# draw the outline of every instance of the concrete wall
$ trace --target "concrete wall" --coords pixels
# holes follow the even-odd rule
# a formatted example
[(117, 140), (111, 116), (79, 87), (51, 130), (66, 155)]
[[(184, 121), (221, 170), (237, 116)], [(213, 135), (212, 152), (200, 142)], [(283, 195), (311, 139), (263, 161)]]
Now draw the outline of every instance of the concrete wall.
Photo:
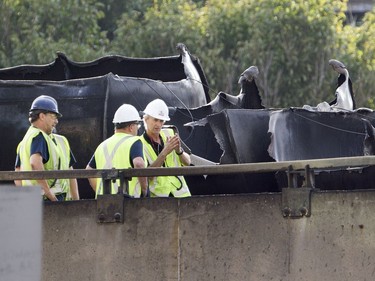
[(281, 194), (259, 194), (224, 196), (196, 197), (184, 199), (163, 198), (131, 199), (125, 201), (125, 220), (123, 224), (96, 224), (96, 200), (49, 204), (44, 205), (43, 248), (43, 259), (42, 280), (74, 281), (159, 280), (229, 280), (233, 281), (254, 280), (341, 280), (375, 280), (375, 200), (375, 191), (357, 191), (355, 192), (314, 192), (311, 197), (312, 217), (296, 219), (284, 218), (281, 212)]

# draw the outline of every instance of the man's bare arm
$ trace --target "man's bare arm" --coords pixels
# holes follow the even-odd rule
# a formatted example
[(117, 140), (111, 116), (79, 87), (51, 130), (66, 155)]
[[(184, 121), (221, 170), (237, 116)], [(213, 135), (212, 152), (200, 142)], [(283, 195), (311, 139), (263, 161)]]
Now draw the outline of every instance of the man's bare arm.
[[(38, 153), (34, 154), (33, 153), (30, 157), (30, 161), (31, 167), (33, 171), (44, 171), (43, 160), (42, 156)], [(54, 201), (58, 201), (58, 200), (55, 195), (51, 191), (46, 180), (37, 180), (38, 183), (42, 188), (45, 194), (44, 194), (49, 200)]]

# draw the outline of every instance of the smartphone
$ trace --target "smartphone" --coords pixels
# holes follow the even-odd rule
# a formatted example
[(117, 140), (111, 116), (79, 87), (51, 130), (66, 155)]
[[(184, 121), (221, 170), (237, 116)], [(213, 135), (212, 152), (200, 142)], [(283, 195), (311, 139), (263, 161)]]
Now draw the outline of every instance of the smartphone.
[[(174, 133), (174, 134), (178, 134), (180, 136), (178, 129), (175, 125), (163, 125), (162, 130), (163, 128), (168, 129), (173, 129)], [(192, 155), (191, 149), (183, 142), (181, 138), (180, 137), (181, 146), (184, 150), (184, 151), (190, 155), (191, 153)]]

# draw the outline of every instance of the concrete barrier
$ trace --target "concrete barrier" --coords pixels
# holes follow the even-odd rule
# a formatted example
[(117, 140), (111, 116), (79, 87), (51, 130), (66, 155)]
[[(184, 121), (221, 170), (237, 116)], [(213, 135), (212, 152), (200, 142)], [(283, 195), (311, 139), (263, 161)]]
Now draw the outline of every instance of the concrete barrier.
[(165, 198), (125, 199), (124, 208), (124, 223), (96, 223), (97, 209), (96, 200), (85, 200), (74, 202), (48, 203), (44, 205), (43, 238), (43, 261), (42, 280), (72, 281), (135, 280), (153, 281), (158, 280), (239, 280), (309, 280), (375, 280), (375, 221), (373, 217), (375, 210), (375, 190), (349, 192), (324, 192), (314, 191), (311, 195), (311, 216), (295, 219), (282, 217), (282, 194), (260, 194), (196, 197), (183, 199)]
[(0, 281), (41, 281), (41, 267), (42, 245), (41, 241), (42, 231), (42, 203), (39, 187), (28, 187), (16, 188), (10, 185), (0, 185)]

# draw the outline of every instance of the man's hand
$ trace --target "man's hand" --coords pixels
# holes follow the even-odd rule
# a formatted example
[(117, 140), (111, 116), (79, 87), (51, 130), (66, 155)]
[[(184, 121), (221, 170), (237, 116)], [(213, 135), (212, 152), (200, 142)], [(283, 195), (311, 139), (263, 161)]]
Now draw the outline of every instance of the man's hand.
[[(33, 171), (44, 171), (43, 161), (42, 156), (38, 153), (34, 154), (33, 153), (30, 157), (30, 161), (31, 167)], [(38, 183), (41, 187), (44, 192), (44, 195), (51, 201), (58, 201), (55, 195), (51, 192), (47, 182), (47, 180), (37, 180)]]
[(166, 153), (167, 154), (171, 153), (174, 149), (177, 152), (179, 152), (181, 148), (180, 141), (180, 139), (178, 135), (177, 134), (171, 137), (167, 137), (167, 141), (164, 147), (164, 149)]

